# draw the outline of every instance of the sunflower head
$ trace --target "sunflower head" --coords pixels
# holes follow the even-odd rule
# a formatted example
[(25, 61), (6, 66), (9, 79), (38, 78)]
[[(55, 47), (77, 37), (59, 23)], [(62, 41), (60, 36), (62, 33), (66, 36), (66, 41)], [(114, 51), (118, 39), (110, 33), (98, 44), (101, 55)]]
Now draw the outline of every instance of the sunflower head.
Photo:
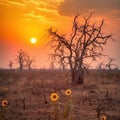
[(8, 105), (8, 101), (6, 100), (2, 100), (1, 104), (2, 104), (3, 107), (6, 107)]
[(106, 115), (102, 115), (100, 119), (101, 120), (107, 120), (107, 116)]
[(71, 90), (69, 89), (68, 88), (65, 92), (65, 93), (68, 97), (71, 93)]
[(52, 93), (50, 97), (51, 99), (51, 101), (57, 101), (59, 97), (57, 93)]

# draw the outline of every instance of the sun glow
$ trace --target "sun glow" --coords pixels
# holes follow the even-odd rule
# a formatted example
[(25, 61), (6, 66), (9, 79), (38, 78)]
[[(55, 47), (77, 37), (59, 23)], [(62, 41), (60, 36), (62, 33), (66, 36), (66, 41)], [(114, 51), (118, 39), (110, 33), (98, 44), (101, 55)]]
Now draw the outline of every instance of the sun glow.
[(37, 39), (35, 38), (31, 38), (30, 41), (33, 45), (34, 44), (37, 42)]

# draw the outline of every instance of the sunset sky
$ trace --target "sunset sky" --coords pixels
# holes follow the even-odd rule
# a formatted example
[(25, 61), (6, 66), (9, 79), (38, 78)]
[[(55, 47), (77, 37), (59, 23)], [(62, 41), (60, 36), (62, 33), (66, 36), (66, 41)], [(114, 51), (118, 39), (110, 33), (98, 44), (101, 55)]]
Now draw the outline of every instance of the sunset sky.
[[(22, 49), (28, 52), (31, 57), (34, 57), (36, 65), (36, 68), (41, 68), (45, 67), (46, 69), (49, 65), (49, 62), (48, 55), (50, 52), (49, 46), (47, 46), (49, 39), (47, 31), (48, 28), (52, 27), (58, 30), (58, 32), (68, 34), (66, 33), (70, 33), (71, 29), (72, 21), (76, 13), (80, 13), (80, 17), (88, 16), (91, 11), (95, 11), (95, 14), (93, 16), (93, 20), (99, 22), (101, 21), (99, 20), (105, 19), (105, 30), (104, 28), (105, 33), (113, 33), (113, 38), (117, 41), (113, 42), (109, 42), (105, 49), (105, 53), (109, 55), (111, 58), (115, 58), (117, 59), (116, 64), (120, 65), (120, 31), (120, 0), (0, 0), (0, 68), (7, 68), (10, 60), (14, 61), (13, 67), (18, 67), (14, 60), (19, 49)], [(31, 44), (30, 40), (31, 38), (35, 38), (37, 39), (37, 43), (35, 44)]]

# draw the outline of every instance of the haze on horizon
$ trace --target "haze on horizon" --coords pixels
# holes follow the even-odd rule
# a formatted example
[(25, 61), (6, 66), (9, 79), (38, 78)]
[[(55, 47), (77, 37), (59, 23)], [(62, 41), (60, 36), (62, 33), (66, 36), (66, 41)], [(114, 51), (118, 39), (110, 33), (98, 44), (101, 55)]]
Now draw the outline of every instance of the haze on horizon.
[[(91, 11), (95, 11), (94, 15), (93, 16), (93, 21), (98, 22), (99, 24), (100, 20), (105, 19), (105, 25), (104, 29), (105, 33), (113, 33), (113, 38), (117, 41), (113, 42), (109, 42), (107, 46), (105, 48), (105, 53), (109, 55), (112, 58), (116, 58), (116, 65), (117, 63), (120, 67), (120, 54), (119, 50), (120, 46), (120, 9), (119, 4), (120, 6), (120, 0), (86, 0), (1, 0), (0, 3), (0, 58), (0, 68), (7, 68), (8, 66), (9, 60), (14, 60), (18, 50), (22, 49), (26, 51), (30, 54), (30, 56), (34, 57), (35, 59), (36, 68), (41, 68), (45, 67), (45, 68), (49, 67), (49, 61), (48, 54), (50, 53), (50, 49), (47, 45), (48, 41), (50, 40), (48, 36), (47, 29), (51, 27), (58, 30), (58, 32), (68, 34), (66, 33), (70, 33), (72, 24), (73, 18), (76, 13), (80, 13), (80, 17), (88, 16), (89, 15)], [(37, 43), (35, 44), (31, 44), (30, 41), (31, 38), (35, 38), (37, 39)], [(19, 66), (15, 63), (14, 62), (13, 67), (17, 67)]]

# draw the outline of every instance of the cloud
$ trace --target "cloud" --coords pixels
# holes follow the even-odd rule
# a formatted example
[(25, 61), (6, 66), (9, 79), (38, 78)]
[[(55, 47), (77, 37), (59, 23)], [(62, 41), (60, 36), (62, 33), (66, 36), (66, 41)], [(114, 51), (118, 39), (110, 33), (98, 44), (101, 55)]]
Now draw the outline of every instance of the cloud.
[(7, 1), (2, 0), (0, 3), (0, 4), (9, 5), (14, 5), (18, 6), (25, 7), (25, 4), (18, 0), (19, 1), (15, 1), (5, 0)]
[(33, 20), (31, 21), (36, 20), (34, 21), (38, 20), (36, 21), (41, 21), (41, 22), (45, 20), (45, 17), (36, 13), (35, 11), (31, 11), (31, 12), (24, 14), (24, 20), (28, 21)]
[[(60, 18), (63, 17), (59, 15), (58, 11), (58, 7), (61, 3), (63, 0), (45, 0), (47, 1), (43, 0), (35, 0), (37, 1), (31, 0), (27, 0), (23, 2), (26, 4), (26, 8), (29, 10), (24, 14), (25, 20), (27, 20), (27, 21), (31, 19), (33, 22), (33, 20), (42, 22), (43, 23), (49, 24), (50, 25), (60, 22)], [(66, 19), (65, 15), (64, 18), (65, 19)]]
[[(119, 4), (120, 6), (120, 0), (64, 0), (64, 1), (60, 6), (59, 4), (58, 10), (59, 8), (59, 12), (61, 15), (65, 15), (67, 16), (75, 14), (76, 12), (83, 13), (91, 11), (91, 10), (96, 12), (98, 14), (102, 14), (109, 13), (111, 11), (116, 10), (120, 10)], [(119, 13), (120, 15), (120, 12)]]
[(36, 21), (49, 21), (54, 22), (50, 20), (52, 19), (50, 18), (55, 18), (59, 16), (57, 8), (59, 4), (60, 6), (61, 1), (64, 1), (62, 0), (54, 0), (56, 1), (50, 0), (45, 0), (47, 1), (43, 0), (1, 0), (0, 3), (0, 7), (1, 5), (0, 10), (5, 12), (1, 15), (2, 19), (9, 19), (14, 20), (12, 19), (17, 20), (15, 19), (19, 18), (19, 20)]

